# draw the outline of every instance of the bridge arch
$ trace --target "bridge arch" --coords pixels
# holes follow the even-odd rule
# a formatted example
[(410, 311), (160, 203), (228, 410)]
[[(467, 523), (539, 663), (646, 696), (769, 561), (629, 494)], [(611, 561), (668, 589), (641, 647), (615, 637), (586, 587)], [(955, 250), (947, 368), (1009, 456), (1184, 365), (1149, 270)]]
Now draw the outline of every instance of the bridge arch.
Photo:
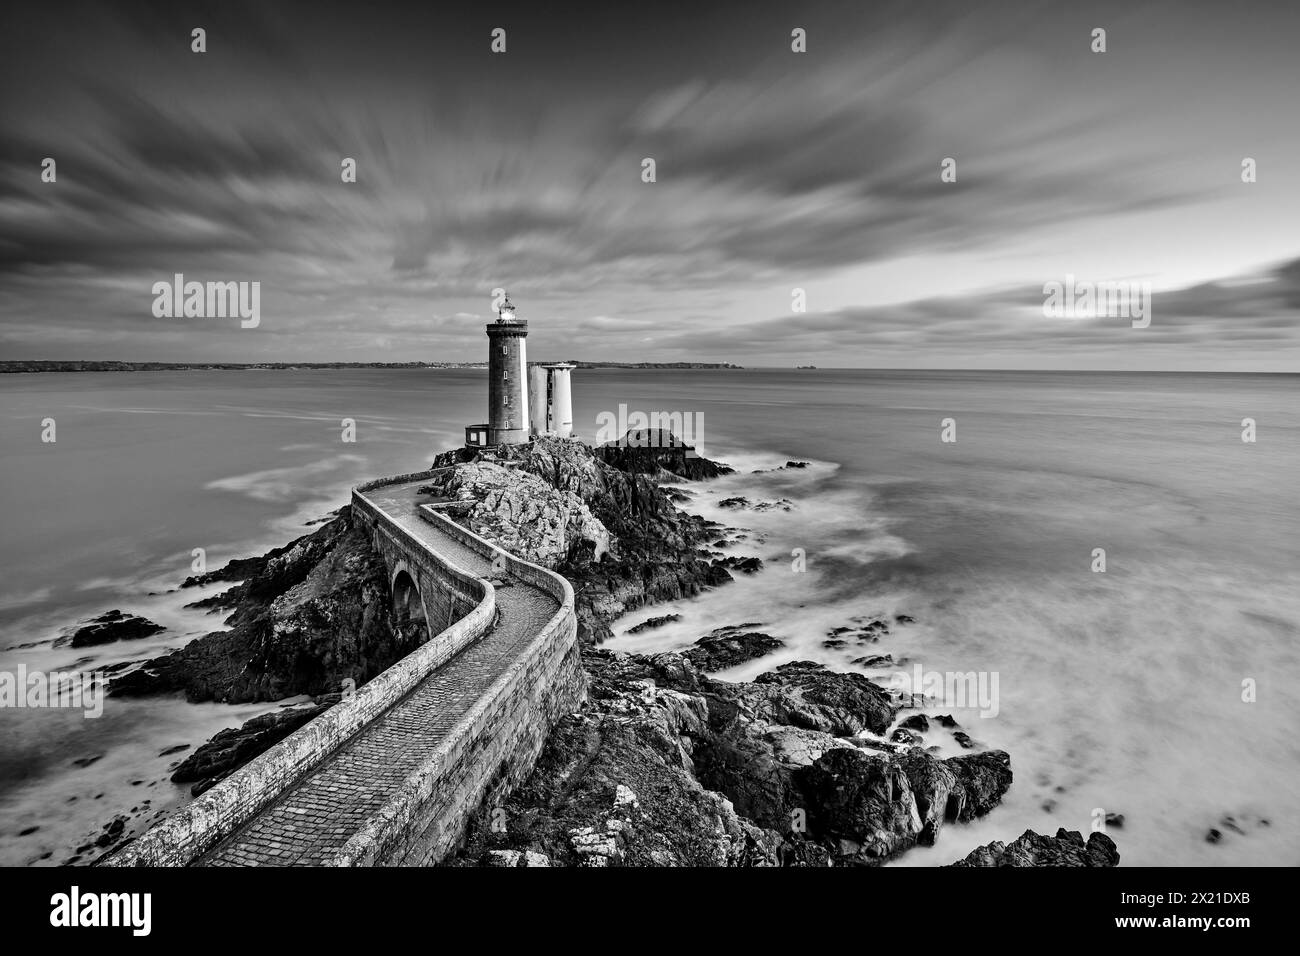
[(404, 643), (413, 638), (415, 644), (423, 644), (432, 634), (424, 601), (415, 576), (405, 561), (397, 561), (393, 570), (390, 584), (395, 628), (399, 640)]

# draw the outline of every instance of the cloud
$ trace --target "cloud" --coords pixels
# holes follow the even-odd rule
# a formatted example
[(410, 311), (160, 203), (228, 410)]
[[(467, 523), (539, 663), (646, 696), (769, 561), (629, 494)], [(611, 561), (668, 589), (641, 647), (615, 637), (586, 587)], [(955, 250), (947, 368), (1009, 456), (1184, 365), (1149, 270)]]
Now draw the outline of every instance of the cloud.
[[(151, 358), (236, 357), (253, 348), (296, 360), (369, 350), (378, 358), (412, 358), (412, 348), (476, 358), (491, 288), (506, 286), (555, 334), (613, 351), (653, 335), (652, 357), (672, 350), (777, 357), (786, 349), (873, 349), (1015, 347), (1018, 335), (1103, 348), (1116, 329), (1034, 324), (1034, 303), (986, 294), (985, 262), (1030, 243), (1051, 251), (1083, 228), (1169, 213), (1223, 199), (1193, 176), (1171, 172), (1168, 143), (1152, 127), (1171, 100), (1133, 81), (1157, 69), (1114, 56), (1101, 73), (1086, 53), (1061, 54), (1059, 43), (1080, 25), (1048, 4), (997, 10), (938, 4), (808, 6), (809, 55), (790, 54), (788, 15), (759, 9), (681, 22), (648, 8), (573, 22), (529, 9), (512, 14), (511, 53), (497, 58), (470, 43), (476, 19), (449, 25), (427, 10), (380, 16), (342, 6), (151, 5), (120, 13), (87, 10), (56, 32), (40, 10), (24, 10), (30, 44), (4, 40), (4, 104), (14, 117), (0, 148), (0, 342), (21, 355), (55, 357), (70, 341)], [(915, 287), (903, 306), (869, 306), (874, 290), (859, 278), (861, 302), (824, 316), (752, 322), (753, 306), (731, 306), (763, 288), (830, 282), (909, 257), (952, 263), (970, 294), (945, 298)], [(161, 325), (149, 315), (149, 286), (178, 272), (201, 279), (262, 281), (264, 322), (255, 345), (216, 325)], [(1186, 318), (1237, 315), (1259, 322), (1248, 287), (1207, 284), (1168, 302)], [(209, 54), (188, 52), (189, 27), (208, 23)], [(35, 63), (52, 55), (67, 67), (33, 85)], [(39, 160), (49, 154), (59, 161), (58, 184), (40, 182)], [(1186, 56), (1152, 27), (1153, 55)], [(1126, 83), (1127, 100), (1095, 94), (1102, 81)], [(342, 157), (357, 159), (357, 183), (339, 181)], [(957, 183), (938, 181), (943, 158), (957, 159)], [(1179, 334), (1213, 336), (1213, 325), (1183, 323)], [(640, 181), (645, 156), (658, 162), (657, 182)], [(1243, 336), (1285, 335), (1285, 327), (1256, 325)], [(1167, 328), (1144, 341), (1179, 342)]]

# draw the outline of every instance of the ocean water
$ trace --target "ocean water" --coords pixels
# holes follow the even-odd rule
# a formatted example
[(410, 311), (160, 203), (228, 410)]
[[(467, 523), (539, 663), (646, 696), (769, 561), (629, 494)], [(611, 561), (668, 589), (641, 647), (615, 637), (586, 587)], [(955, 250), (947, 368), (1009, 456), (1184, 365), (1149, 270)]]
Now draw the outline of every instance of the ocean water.
[[(700, 487), (688, 507), (749, 534), (732, 552), (764, 558), (764, 570), (686, 603), (644, 609), (619, 621), (614, 647), (631, 650), (681, 649), (714, 627), (751, 622), (787, 643), (782, 651), (719, 676), (743, 680), (788, 659), (813, 659), (847, 670), (863, 654), (891, 654), (896, 663), (867, 673), (976, 674), (996, 684), (995, 708), (939, 698), (920, 702), (924, 713), (952, 713), (978, 745), (1009, 750), (1016, 779), (1001, 808), (973, 825), (945, 827), (935, 848), (912, 850), (895, 865), (947, 864), (983, 842), (1062, 827), (1088, 832), (1099, 812), (1123, 814), (1123, 827), (1109, 827), (1126, 865), (1300, 864), (1300, 826), (1293, 814), (1300, 777), (1295, 686), (1300, 679), (1300, 519), (1295, 484), (1300, 468), (1300, 377), (1268, 375), (745, 370), (741, 371), (577, 370), (574, 374), (575, 429), (591, 438), (603, 411), (677, 411), (695, 416), (704, 454), (733, 463), (740, 473)], [(347, 499), (347, 488), (369, 477), (412, 470), (461, 439), (463, 424), (483, 420), (485, 372), (477, 370), (326, 370), (0, 375), (0, 436), (5, 452), (0, 539), (0, 670), (88, 669), (156, 654), (218, 627), (220, 618), (183, 608), (201, 592), (169, 593), (190, 573), (193, 548), (205, 548), (208, 568), (283, 543)], [(161, 755), (275, 706), (109, 700), (100, 719), (52, 709), (0, 709), (0, 864), (61, 863), (118, 812), (141, 824), (186, 796), (165, 778), (181, 755)], [(55, 643), (81, 621), (115, 606), (168, 626), (149, 639), (78, 650)], [(858, 618), (889, 620), (891, 631), (869, 646), (824, 647), (829, 632)], [(682, 621), (634, 636), (626, 628), (674, 609)], [(719, 508), (731, 496), (781, 504), (763, 511)], [(963, 752), (945, 729), (925, 734), (945, 755)], [(1256, 419), (1258, 441), (1241, 442), (1241, 420)], [(41, 442), (42, 419), (56, 419), (57, 442)], [(956, 443), (939, 440), (944, 418), (956, 420)], [(343, 442), (343, 419), (356, 421), (356, 442)], [(810, 467), (769, 471), (793, 457)], [(1094, 571), (1096, 549), (1105, 549), (1105, 572)]]

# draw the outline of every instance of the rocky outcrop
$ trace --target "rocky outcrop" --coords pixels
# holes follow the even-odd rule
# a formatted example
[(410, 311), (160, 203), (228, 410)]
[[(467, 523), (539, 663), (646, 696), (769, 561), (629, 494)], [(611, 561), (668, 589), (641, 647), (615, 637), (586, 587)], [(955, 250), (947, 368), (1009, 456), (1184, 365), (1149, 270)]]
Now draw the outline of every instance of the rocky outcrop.
[(775, 866), (876, 865), (918, 843), (931, 843), (941, 826), (988, 811), (1000, 795), (992, 781), (1010, 782), (1009, 758), (996, 752), (941, 761), (918, 747), (879, 752), (854, 734), (888, 726), (894, 715), (885, 692), (857, 674), (838, 674), (804, 661), (776, 668), (751, 683), (731, 684), (708, 678), (683, 654), (626, 655), (588, 648), (583, 659), (591, 680), (588, 704), (554, 731), (531, 778), (499, 807), (486, 808), (458, 861), (462, 864), (517, 864), (527, 852), (547, 859), (554, 865), (688, 865)]
[(196, 797), (267, 750), (338, 702), (340, 695), (330, 695), (305, 705), (290, 707), (251, 719), (238, 728), (222, 730), (183, 761), (172, 774), (171, 781), (177, 783), (193, 783), (191, 794)]
[(310, 534), (246, 567), (256, 569), (253, 577), (237, 586), (228, 600), (230, 630), (210, 633), (174, 652), (116, 676), (110, 688), (111, 695), (129, 696), (182, 691), (190, 701), (271, 701), (301, 694), (320, 695), (360, 686), (412, 650), (426, 636), (421, 632), (400, 636), (393, 628), (386, 569), (366, 536), (354, 528), (346, 508), (337, 517)]
[[(936, 837), (942, 827), (968, 821), (996, 808), (1012, 781), (1009, 756), (999, 751), (974, 752), (943, 760), (913, 743), (924, 727), (903, 727), (904, 742), (886, 741), (901, 705), (889, 692), (860, 673), (837, 673), (808, 660), (785, 663), (744, 684), (716, 680), (707, 674), (779, 649), (781, 642), (749, 625), (718, 629), (682, 653), (626, 655), (597, 648), (618, 615), (646, 603), (683, 599), (731, 578), (705, 549), (722, 528), (678, 510), (655, 482), (674, 461), (629, 455), (626, 449), (593, 452), (575, 441), (548, 438), (490, 450), (458, 449), (439, 457), (427, 490), (455, 504), (455, 519), (567, 577), (574, 588), (590, 696), (580, 712), (564, 718), (550, 734), (530, 777), (497, 806), (482, 808), (458, 862), (498, 866), (775, 866), (875, 865)], [(229, 608), (228, 631), (208, 635), (175, 652), (115, 677), (113, 694), (184, 691), (191, 700), (271, 700), (304, 693), (318, 697), (312, 705), (265, 715), (219, 735), (176, 767), (175, 780), (209, 787), (322, 711), (345, 680), (360, 686), (419, 643), (395, 632), (384, 564), (346, 510), (293, 544), (187, 584), (247, 576), (208, 606)], [(866, 643), (889, 631), (884, 621), (863, 618), (829, 638)]]
[[(539, 555), (539, 562), (567, 577), (575, 589), (580, 638), (586, 643), (598, 643), (612, 637), (611, 622), (625, 612), (650, 603), (679, 600), (732, 580), (726, 569), (711, 562), (705, 547), (720, 528), (704, 519), (679, 511), (649, 475), (637, 470), (642, 460), (634, 455), (606, 454), (570, 440), (544, 437), (529, 443), (481, 450), (457, 449), (437, 457), (433, 467), (454, 467), (453, 475), (477, 466), (491, 465), (506, 469), (511, 476), (531, 487), (531, 475), (560, 496), (554, 499), (553, 514), (590, 514), (608, 534), (608, 551), (572, 544), (589, 538), (580, 534), (569, 538), (570, 546), (564, 556)], [(468, 520), (474, 528), (502, 527), (507, 535), (516, 510), (509, 497), (490, 497), (471, 505)], [(720, 473), (726, 467), (710, 463), (685, 469), (693, 474)], [(457, 485), (461, 478), (443, 478), (440, 486)], [(690, 476), (674, 474), (674, 481)], [(628, 449), (639, 452), (663, 449)]]
[(676, 613), (653, 617), (628, 629), (627, 634), (635, 634), (660, 627), (681, 620), (681, 615)]
[(692, 481), (708, 480), (734, 472), (732, 468), (699, 455), (694, 447), (685, 443), (669, 430), (655, 428), (630, 430), (620, 440), (595, 447), (594, 454), (607, 464), (621, 471), (652, 476), (657, 480), (683, 479)]
[(578, 495), (556, 487), (534, 474), (485, 461), (464, 464), (441, 473), (421, 492), (464, 503), (468, 507), (455, 513), (456, 520), (475, 532), (490, 539), (509, 552), (528, 561), (554, 567), (589, 558), (598, 562), (610, 549), (610, 534)]
[(1059, 828), (1055, 837), (1042, 836), (1029, 829), (1009, 845), (996, 841), (976, 849), (963, 859), (950, 865), (956, 867), (1112, 867), (1118, 865), (1120, 855), (1114, 841), (1104, 833), (1091, 832), (1086, 842), (1079, 831), (1069, 831)]
[(711, 672), (729, 668), (767, 654), (784, 646), (782, 641), (764, 633), (745, 629), (754, 625), (734, 625), (716, 629), (700, 639), (691, 647), (682, 652), (683, 656), (702, 672)]
[(162, 626), (136, 615), (124, 614), (121, 610), (114, 609), (90, 621), (71, 636), (70, 645), (75, 648), (105, 644), (123, 640), (141, 639), (166, 629)]

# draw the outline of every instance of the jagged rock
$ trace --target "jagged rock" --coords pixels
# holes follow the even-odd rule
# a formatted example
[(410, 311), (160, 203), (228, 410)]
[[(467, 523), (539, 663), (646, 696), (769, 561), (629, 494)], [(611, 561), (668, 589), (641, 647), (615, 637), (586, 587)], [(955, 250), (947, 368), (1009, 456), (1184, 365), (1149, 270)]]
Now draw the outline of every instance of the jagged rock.
[(747, 574), (752, 574), (762, 569), (763, 563), (761, 559), (757, 557), (726, 556), (712, 563), (717, 566)]
[(807, 800), (808, 828), (829, 845), (833, 855), (844, 862), (863, 864), (879, 863), (915, 843), (924, 827), (907, 776), (895, 758), (881, 755), (869, 755), (860, 750), (839, 748), (828, 751), (809, 767), (799, 773), (799, 782)]
[[(434, 467), (456, 467), (485, 462), (509, 467), (513, 473), (534, 475), (555, 489), (576, 495), (610, 534), (610, 555), (598, 561), (590, 550), (576, 549), (552, 567), (571, 581), (576, 595), (580, 638), (586, 643), (600, 643), (612, 636), (611, 622), (623, 613), (649, 603), (680, 600), (733, 580), (725, 568), (711, 564), (702, 546), (720, 530), (716, 524), (678, 510), (649, 475), (638, 470), (645, 462), (637, 455), (596, 452), (574, 441), (542, 437), (528, 443), (480, 450), (458, 449), (437, 457)], [(725, 467), (698, 458), (688, 479), (701, 470)]]
[(903, 658), (896, 662), (891, 654), (886, 654), (882, 655), (869, 655), (853, 659), (852, 663), (867, 668), (879, 668), (903, 663)]
[(254, 578), (235, 587), (234, 610), (227, 619), (230, 630), (210, 633), (167, 655), (115, 676), (109, 688), (112, 696), (131, 696), (182, 691), (190, 701), (242, 702), (281, 699), (299, 694), (320, 695), (338, 691), (347, 679), (359, 687), (423, 642), (428, 636), (422, 626), (400, 633), (393, 629), (387, 572), (369, 537), (352, 525), (350, 510), (344, 509), (336, 518), (289, 546), (265, 555)]
[(710, 672), (725, 669), (764, 655), (785, 645), (782, 641), (764, 633), (743, 631), (733, 625), (716, 629), (695, 642), (693, 646), (683, 651), (682, 655), (701, 671)]
[(1069, 831), (1059, 828), (1055, 837), (1047, 837), (1028, 830), (1009, 845), (996, 841), (974, 850), (963, 859), (951, 865), (957, 867), (982, 867), (999, 866), (1022, 867), (1112, 867), (1118, 864), (1120, 855), (1114, 841), (1104, 833), (1092, 832), (1086, 842), (1078, 831)]
[(610, 536), (604, 525), (591, 512), (579, 495), (568, 489), (558, 488), (529, 472), (485, 461), (464, 464), (441, 473), (423, 491), (437, 497), (466, 502), (470, 507), (456, 515), (457, 521), (518, 557), (553, 568), (587, 548), (596, 562), (610, 549)]
[(338, 701), (338, 694), (314, 704), (289, 708), (252, 718), (240, 727), (222, 730), (183, 761), (172, 774), (171, 781), (177, 783), (195, 782), (190, 792), (195, 796), (201, 794), (317, 716)]
[(882, 733), (895, 715), (886, 692), (860, 675), (838, 674), (806, 662), (778, 667), (753, 683), (734, 684), (710, 679), (683, 654), (628, 655), (588, 648), (583, 654), (591, 689), (582, 713), (566, 718), (550, 737), (531, 777), (505, 802), (510, 822), (502, 834), (485, 823), (473, 831), (461, 861), (481, 861), (485, 848), (543, 851), (558, 865), (651, 865), (808, 866), (877, 864), (919, 842), (931, 843), (942, 824), (988, 812), (1011, 781), (1006, 754), (967, 755), (943, 761), (919, 748), (882, 754), (864, 749), (868, 741), (848, 737), (869, 728)]
[(788, 512), (793, 510), (793, 503), (787, 499), (779, 499), (772, 501), (753, 502), (742, 496), (724, 498), (718, 502), (718, 507), (735, 510), (751, 510), (757, 512), (764, 512), (774, 510), (780, 510)]
[(915, 714), (903, 720), (900, 725), (901, 727), (915, 730), (923, 733), (929, 731), (929, 718), (924, 714)]
[(786, 723), (843, 736), (856, 734), (864, 730), (883, 735), (893, 721), (897, 708), (887, 691), (860, 674), (834, 672), (815, 662), (795, 661), (780, 666), (757, 677), (752, 685), (736, 685), (757, 713), (774, 723)]
[(959, 817), (964, 801), (962, 785), (953, 769), (946, 763), (919, 749), (912, 749), (898, 756), (898, 762), (907, 776), (921, 823), (921, 828), (916, 841), (923, 845), (933, 845), (940, 829), (945, 822), (955, 822)]
[(667, 429), (638, 429), (628, 431), (620, 440), (596, 447), (593, 453), (606, 463), (622, 471), (694, 481), (707, 480), (733, 473), (733, 469), (698, 455), (694, 447), (687, 444)]
[(105, 644), (121, 640), (137, 640), (165, 630), (163, 626), (136, 615), (124, 614), (121, 610), (114, 609), (103, 614), (77, 630), (71, 637), (70, 645), (75, 648)]
[(1010, 756), (1005, 751), (995, 750), (972, 755), (965, 755), (949, 758), (945, 763), (954, 773), (962, 789), (965, 798), (957, 818), (961, 822), (966, 822), (977, 816), (981, 816), (999, 804), (1003, 796), (1012, 783), (1013, 776), (1010, 764)]
[(676, 613), (654, 617), (632, 627), (626, 632), (630, 634), (640, 633), (645, 631), (663, 626), (669, 623), (675, 622), (681, 620), (681, 615)]

